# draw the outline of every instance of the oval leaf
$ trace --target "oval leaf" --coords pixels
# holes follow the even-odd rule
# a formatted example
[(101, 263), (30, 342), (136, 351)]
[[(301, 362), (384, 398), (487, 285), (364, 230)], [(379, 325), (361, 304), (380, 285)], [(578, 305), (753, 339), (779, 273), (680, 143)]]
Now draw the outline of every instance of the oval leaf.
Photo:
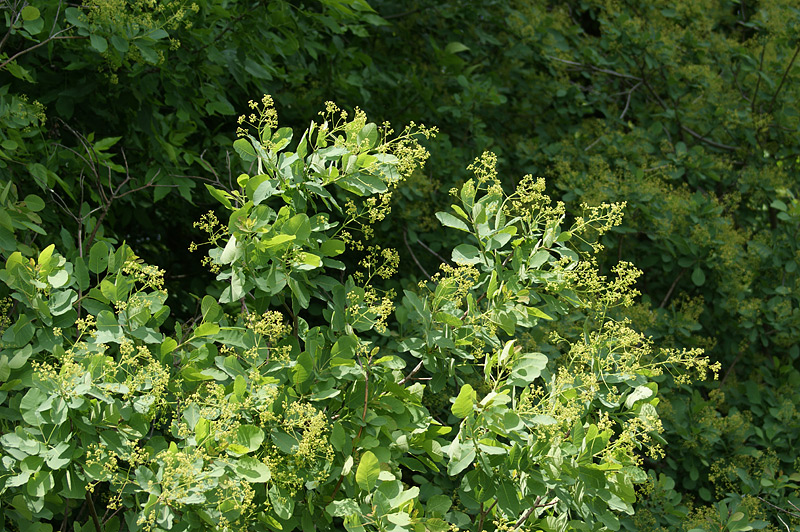
[(465, 418), (472, 412), (475, 398), (475, 394), (474, 390), (470, 384), (464, 384), (455, 400), (451, 410), (454, 415), (459, 418)]
[(380, 465), (376, 456), (370, 451), (366, 451), (362, 456), (356, 472), (356, 481), (361, 488), (366, 491), (371, 491), (377, 480), (380, 470)]

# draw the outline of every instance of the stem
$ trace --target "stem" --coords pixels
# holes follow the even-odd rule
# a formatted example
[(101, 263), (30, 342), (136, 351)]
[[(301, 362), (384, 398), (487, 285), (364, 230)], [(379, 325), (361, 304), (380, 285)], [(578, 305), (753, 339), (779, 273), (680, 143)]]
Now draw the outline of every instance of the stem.
[(795, 50), (795, 52), (787, 68), (784, 73), (780, 83), (771, 100), (769, 108), (770, 112), (773, 110), (776, 99), (784, 84), (787, 78), (788, 74), (792, 67), (797, 57), (800, 52), (800, 43)]
[(661, 303), (659, 308), (664, 308), (672, 294), (678, 282), (686, 271), (686, 268), (682, 268), (682, 269), (674, 280), (667, 293)]
[(88, 504), (88, 508), (93, 522), (96, 530), (96, 532), (103, 532), (93, 502), (90, 491), (87, 491), (85, 497)]
[[(0, 63), (0, 69), (4, 68), (4, 67), (17, 58), (31, 51), (44, 45), (53, 40), (76, 39), (88, 39), (88, 37), (80, 36), (59, 36), (57, 34), (31, 47), (21, 51), (15, 54), (2, 63)], [(72, 27), (60, 31), (59, 33), (62, 33), (72, 28)]]
[(483, 524), (486, 516), (490, 513), (497, 504), (499, 500), (495, 500), (493, 504), (485, 511), (483, 511), (483, 503), (481, 503), (481, 508), (479, 520), (478, 525), (478, 532), (482, 532), (483, 528)]
[(766, 40), (764, 40), (760, 57), (758, 74), (756, 83), (751, 101), (751, 113), (755, 114), (756, 110), (755, 109), (756, 103), (758, 96), (758, 91), (760, 86), (761, 78), (761, 72), (763, 68), (763, 62), (766, 46)]
[(414, 375), (420, 370), (423, 364), (423, 360), (420, 360), (418, 364), (414, 367), (410, 373), (401, 380), (398, 384), (402, 385), (406, 383)]
[(417, 258), (410, 246), (407, 239), (407, 232), (404, 228), (403, 233), (403, 239), (406, 246), (412, 258), (418, 267), (429, 281), (432, 279), (428, 273)]

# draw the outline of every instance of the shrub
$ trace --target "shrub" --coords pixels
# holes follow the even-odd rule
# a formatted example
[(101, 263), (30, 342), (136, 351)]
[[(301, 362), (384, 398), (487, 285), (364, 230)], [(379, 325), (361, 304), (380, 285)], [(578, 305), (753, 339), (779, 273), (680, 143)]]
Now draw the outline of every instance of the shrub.
[[(399, 266), (396, 252), (372, 240), (372, 223), (391, 215), (391, 195), (428, 157), (418, 140), (436, 131), (412, 124), (395, 136), (388, 124), (376, 126), (358, 109), (351, 117), (331, 103), (292, 148), (293, 131), (279, 126), (270, 97), (252, 103), (233, 146), (248, 170), (237, 177), (238, 190), (207, 189), (223, 205), (227, 220), (210, 213), (196, 224), (204, 235), (205, 263), (223, 284), (201, 299), (195, 320), (163, 331), (169, 312), (162, 270), (142, 262), (129, 246), (96, 241), (87, 252), (63, 256), (51, 245), (41, 250), (18, 242), (0, 272), (4, 291), (0, 361), (2, 412), (0, 497), (5, 525), (20, 530), (48, 530), (74, 523), (76, 530), (283, 530), (344, 527), (348, 530), (509, 530), (525, 526), (547, 530), (618, 530), (620, 514), (633, 514), (634, 486), (646, 480), (641, 453), (659, 454), (658, 381), (665, 370), (686, 381), (685, 369), (702, 378), (710, 367), (699, 352), (662, 349), (633, 329), (623, 315), (635, 296), (636, 268), (622, 262), (607, 277), (597, 269), (598, 237), (621, 221), (623, 204), (589, 207), (569, 222), (563, 206), (544, 195), (544, 181), (527, 176), (510, 195), (503, 190), (490, 153), (470, 165), (475, 177), (453, 191), (452, 211), (436, 214), (443, 225), (463, 234), (464, 240), (429, 280), (394, 291), (389, 280)], [(12, 230), (35, 227), (43, 202), (34, 196), (18, 199), (14, 183), (5, 183), (2, 201)]]

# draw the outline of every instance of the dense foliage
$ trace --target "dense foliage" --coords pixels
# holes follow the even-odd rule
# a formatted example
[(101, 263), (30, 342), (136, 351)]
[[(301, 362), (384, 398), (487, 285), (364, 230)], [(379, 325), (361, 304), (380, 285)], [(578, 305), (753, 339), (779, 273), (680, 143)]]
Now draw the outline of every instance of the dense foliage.
[[(352, 501), (363, 513), (385, 482), (398, 496), (417, 486), (422, 491), (386, 510), (434, 528), (437, 518), (465, 528), (514, 527), (528, 508), (543, 505), (518, 526), (623, 527), (630, 530), (777, 530), (798, 527), (798, 10), (792, 2), (94, 1), (75, 6), (54, 0), (4, 2), (0, 42), (0, 251), (6, 264), (0, 296), (10, 298), (4, 310), (0, 376), (4, 427), (0, 497), (6, 526), (94, 526), (89, 509), (126, 516), (152, 495), (139, 465), (157, 475), (172, 444), (181, 457), (198, 453), (197, 474), (248, 475), (230, 467), (255, 454), (270, 468), (272, 431), (289, 433), (283, 404), (310, 405), (325, 418), (326, 469), (298, 466), (303, 475), (327, 477), (295, 502), (274, 513), (281, 495), (261, 469), (250, 501), (271, 508), (255, 526), (334, 516), (331, 500)], [(519, 476), (542, 468), (511, 466), (513, 436), (543, 425), (521, 409), (521, 380), (529, 377), (543, 393), (534, 402), (558, 396), (559, 368), (568, 368), (587, 390), (609, 367), (586, 370), (576, 346), (619, 342), (617, 349), (655, 363), (699, 348), (723, 366), (719, 382), (688, 384), (644, 371), (621, 402), (589, 402), (530, 456), (568, 456), (553, 474), (560, 492), (530, 492)], [(214, 441), (197, 446), (197, 424), (212, 418), (188, 413), (193, 393), (257, 406), (274, 418), (233, 419)], [(665, 458), (643, 458), (615, 441), (626, 441), (621, 421), (658, 402)], [(618, 449), (614, 459), (625, 469), (586, 480), (580, 441), (607, 414), (617, 423), (599, 449)], [(379, 123), (429, 122), (440, 129), (435, 139), (419, 139), (411, 128), (397, 140), (358, 112), (326, 117), (308, 131), (308, 118), (329, 99), (360, 105)], [(253, 94), (273, 93), (283, 120), (304, 140), (275, 128), (259, 103), (251, 120), (271, 129), (266, 137), (251, 129), (231, 147), (237, 112)], [(243, 369), (241, 375), (214, 358), (239, 357), (258, 346), (260, 357), (275, 348), (290, 360), (270, 367), (263, 384), (282, 391), (255, 400), (254, 388), (263, 385)], [(45, 377), (82, 370), (88, 386), (67, 407), (51, 406), (58, 393)], [(510, 453), (481, 459), (480, 448), (461, 471), (450, 462), (464, 447), (459, 439), (486, 437)], [(356, 158), (316, 144), (324, 123), (358, 144), (345, 146)], [(227, 451), (235, 442), (233, 423), (262, 430), (258, 449)], [(97, 457), (109, 464), (105, 477), (91, 468), (73, 484), (89, 457), (89, 444), (123, 446)], [(196, 220), (213, 248), (203, 261), (187, 251)], [(333, 369), (313, 362), (344, 348), (356, 366)], [(189, 501), (175, 515), (220, 516)], [(365, 485), (371, 451), (383, 476)], [(510, 206), (536, 198), (528, 221)], [(498, 425), (491, 416), (514, 413), (523, 425)], [(359, 516), (363, 526), (407, 526)], [(378, 160), (402, 146), (414, 152), (398, 159)], [(38, 425), (62, 426), (38, 442)], [(645, 481), (631, 507), (629, 482)], [(321, 390), (341, 390), (336, 396), (309, 399)], [(405, 406), (382, 405), (382, 396), (398, 398)], [(421, 141), (432, 150), (424, 170)]]

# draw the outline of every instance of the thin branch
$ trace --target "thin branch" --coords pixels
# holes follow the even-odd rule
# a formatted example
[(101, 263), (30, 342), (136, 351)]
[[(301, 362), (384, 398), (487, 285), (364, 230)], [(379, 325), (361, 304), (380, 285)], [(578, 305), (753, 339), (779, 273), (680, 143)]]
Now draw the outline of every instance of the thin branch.
[(741, 359), (745, 352), (742, 348), (737, 355), (728, 367), (724, 375), (720, 380), (720, 384), (719, 385), (720, 389), (723, 387), (727, 379), (732, 372), (734, 368)]
[(11, 20), (8, 30), (0, 42), (0, 49), (1, 51), (11, 33), (15, 24), (16, 24), (21, 16), (22, 8), (16, 13), (16, 17)]
[(417, 258), (410, 246), (407, 239), (407, 232), (404, 228), (403, 233), (403, 239), (406, 246), (412, 258), (418, 267), (429, 281), (432, 279), (428, 273)]
[(641, 78), (627, 74), (618, 72), (611, 70), (597, 67), (593, 65), (589, 65), (563, 59), (548, 55), (544, 56), (553, 60), (581, 68), (590, 70), (618, 77), (635, 80), (642, 82)]
[(525, 511), (517, 521), (512, 529), (516, 529), (523, 525), (525, 522), (535, 510), (537, 506), (532, 506)]
[(763, 62), (765, 53), (766, 45), (766, 38), (763, 43), (760, 57), (758, 74), (757, 77), (756, 85), (754, 89), (753, 95), (751, 99), (751, 113), (755, 115), (755, 107), (758, 96), (758, 91), (760, 86), (761, 78), (761, 74), (763, 67)]
[(421, 359), (418, 364), (413, 368), (409, 374), (402, 379), (400, 380), (398, 384), (403, 385), (409, 380), (421, 369), (423, 365), (423, 361)]
[(683, 268), (676, 277), (673, 282), (664, 298), (660, 304), (659, 308), (664, 308), (671, 296), (677, 284), (684, 274), (687, 268)]
[(420, 246), (440, 260), (441, 262), (445, 264), (449, 264), (449, 261), (440, 256), (439, 254), (434, 251), (423, 242), (422, 241), (418, 239), (417, 242)]
[(739, 149), (738, 147), (724, 144), (717, 142), (702, 135), (689, 128), (689, 127), (681, 124), (681, 129), (685, 131), (697, 139), (711, 146), (731, 151), (735, 151)]
[(58, 36), (59, 34), (69, 30), (73, 27), (69, 27), (60, 31), (55, 35), (37, 44), (15, 54), (1, 64), (0, 62), (0, 70), (19, 57), (44, 45), (53, 40), (78, 39), (87, 39), (90, 37), (84, 36)]
[[(422, 10), (422, 6), (405, 12), (389, 15), (378, 15), (385, 20), (400, 18), (413, 14)], [(437, 6), (431, 6), (429, 7), (435, 10)]]
[(789, 71), (791, 70), (800, 50), (800, 45), (799, 43), (791, 60), (789, 64), (782, 77), (781, 81), (772, 98), (770, 104), (769, 109), (771, 113), (773, 109), (776, 99), (784, 84), (787, 78)]
[(498, 498), (493, 503), (486, 511), (482, 511), (483, 503), (481, 503), (481, 508), (480, 517), (478, 525), (478, 532), (482, 532), (484, 522), (486, 517), (494, 508), (498, 503)]
[(621, 120), (623, 120), (625, 115), (629, 109), (633, 92), (640, 86), (643, 84), (640, 80), (636, 85), (635, 85), (628, 91), (626, 103), (625, 107), (622, 112), (619, 118)]
[(771, 503), (760, 496), (756, 496), (758, 498), (770, 506), (774, 508), (790, 515), (793, 517), (800, 518), (800, 514), (798, 513), (792, 512)]
[(602, 134), (601, 136), (596, 139), (587, 146), (584, 148), (584, 152), (587, 152), (599, 142), (602, 140), (603, 136)]
[(94, 525), (97, 532), (102, 532), (102, 528), (97, 515), (91, 495), (91, 491), (87, 491), (85, 497), (88, 504), (88, 508)]

